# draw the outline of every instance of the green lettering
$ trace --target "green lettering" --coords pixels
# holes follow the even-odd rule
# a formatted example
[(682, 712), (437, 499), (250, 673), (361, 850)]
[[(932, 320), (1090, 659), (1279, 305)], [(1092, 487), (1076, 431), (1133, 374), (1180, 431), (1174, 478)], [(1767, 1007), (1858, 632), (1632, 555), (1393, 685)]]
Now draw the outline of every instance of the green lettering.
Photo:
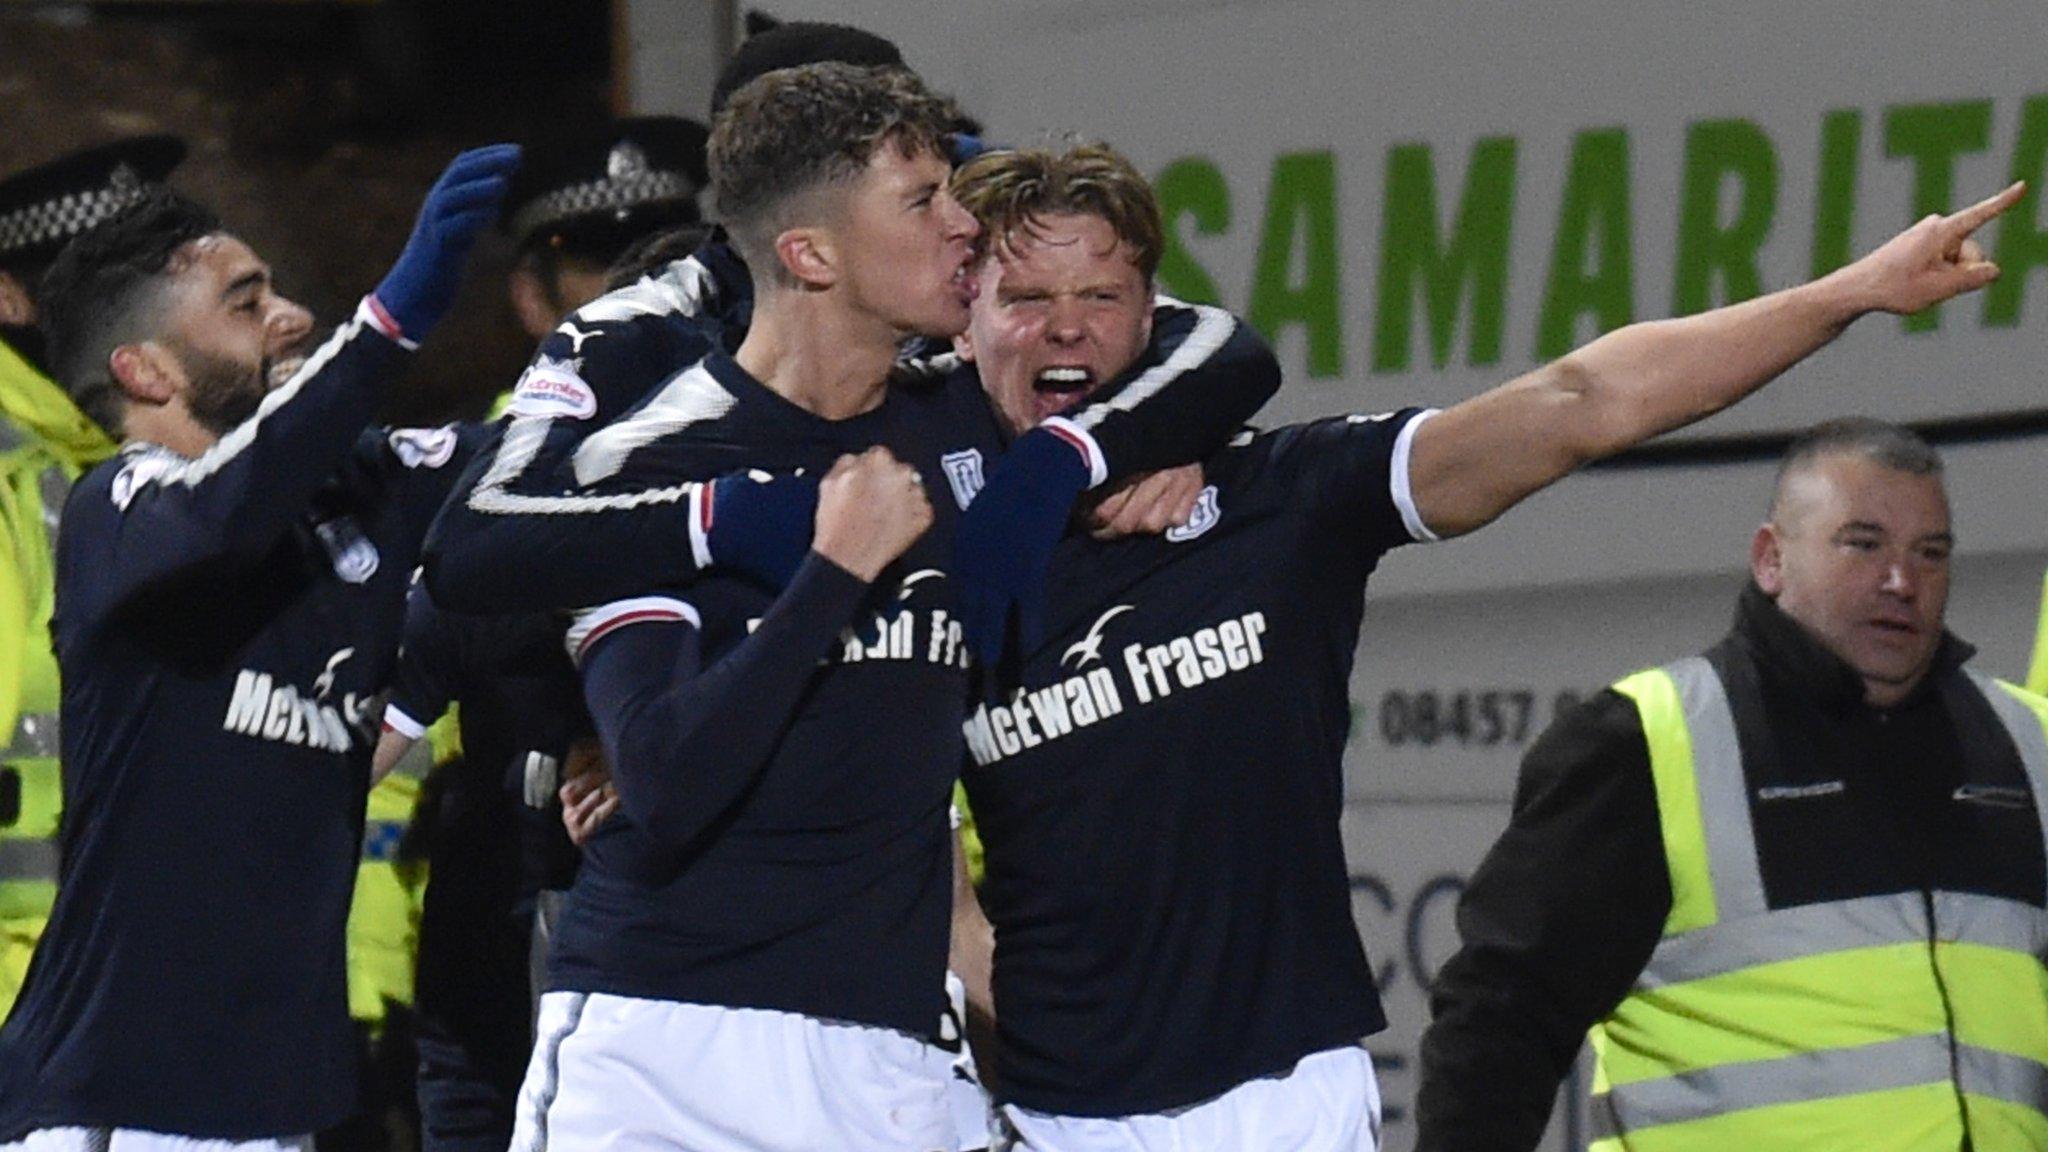
[[(1324, 378), (1343, 374), (1335, 160), (1329, 151), (1280, 155), (1275, 160), (1246, 318), (1271, 341), (1288, 325), (1301, 324), (1307, 337), (1307, 362), (1310, 375)], [(1302, 252), (1300, 279), (1293, 276), (1297, 248)]]
[(1856, 184), (1859, 175), (1862, 116), (1860, 110), (1849, 109), (1830, 112), (1822, 123), (1813, 241), (1810, 268), (1811, 277), (1816, 279), (1850, 263), (1853, 234)]
[(1462, 303), (1469, 295), (1472, 303), (1469, 363), (1475, 366), (1497, 363), (1501, 357), (1516, 164), (1516, 141), (1507, 137), (1490, 137), (1474, 143), (1449, 243), (1440, 238), (1433, 160), (1428, 144), (1399, 145), (1388, 152), (1373, 363), (1375, 372), (1403, 371), (1409, 367), (1412, 317), (1420, 277), (1435, 367), (1447, 365)]
[(1181, 237), (1180, 220), (1187, 216), (1196, 235), (1220, 235), (1230, 227), (1231, 205), (1225, 177), (1212, 161), (1203, 157), (1184, 157), (1169, 164), (1154, 181), (1163, 225), (1163, 250), (1155, 278), (1166, 292), (1193, 303), (1221, 304), (1221, 297), (1212, 278), (1188, 250)]
[[(1887, 158), (1910, 158), (1915, 164), (1913, 217), (1949, 212), (1953, 194), (1955, 159), (1960, 154), (1985, 150), (1988, 146), (1992, 108), (1990, 100), (1940, 104), (1898, 106), (1886, 110), (1885, 143)], [(1939, 328), (1939, 305), (1903, 318), (1903, 329), (1908, 332), (1927, 332)]]
[[(1751, 121), (1735, 119), (1697, 122), (1689, 126), (1680, 200), (1680, 217), (1672, 311), (1677, 317), (1701, 312), (1712, 306), (1714, 280), (1720, 278), (1724, 291), (1720, 302), (1733, 303), (1753, 298), (1762, 292), (1756, 254), (1770, 233), (1776, 209), (1778, 166), (1774, 146), (1762, 130)], [(1738, 187), (1734, 219), (1722, 226), (1720, 217), (1723, 187), (1732, 176)]]
[[(1543, 360), (1551, 360), (1573, 348), (1579, 317), (1591, 312), (1601, 333), (1629, 324), (1634, 312), (1629, 191), (1629, 149), (1625, 129), (1601, 129), (1579, 132), (1574, 142), (1537, 335), (1537, 356)], [(1594, 256), (1594, 268), (1586, 269), (1588, 254)]]
[(2001, 268), (2001, 275), (1987, 290), (1983, 315), (1986, 326), (2007, 327), (2017, 325), (2023, 309), (2026, 286), (2034, 269), (2048, 265), (2048, 231), (2040, 227), (2041, 184), (2048, 179), (2048, 94), (2030, 97), (2023, 106), (2013, 157), (2012, 180), (2026, 179), (2030, 185), (2023, 198), (2000, 219), (1994, 258)]

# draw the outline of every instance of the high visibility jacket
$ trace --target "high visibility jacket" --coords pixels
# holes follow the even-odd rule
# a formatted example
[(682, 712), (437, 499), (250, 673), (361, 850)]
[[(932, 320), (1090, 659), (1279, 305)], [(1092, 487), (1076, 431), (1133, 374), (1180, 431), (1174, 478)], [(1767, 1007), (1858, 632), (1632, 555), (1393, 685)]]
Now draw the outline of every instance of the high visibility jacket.
[(369, 792), (361, 856), (347, 927), (348, 992), (352, 1019), (375, 1026), (385, 1019), (388, 1004), (411, 1005), (414, 1001), (421, 904), (427, 873), (426, 861), (401, 858), (400, 847), (418, 806), (422, 781), (404, 760)]
[(62, 802), (58, 763), (58, 676), (48, 628), (54, 599), (54, 535), (69, 486), (84, 469), (113, 453), (113, 442), (75, 408), (61, 390), (0, 341), (0, 1017), (10, 1009), (54, 899), (58, 859), (56, 836)]
[[(402, 858), (399, 849), (419, 813), (424, 773), (446, 762), (444, 744), (456, 730), (453, 711), (430, 728), (431, 756), (407, 756), (369, 792), (361, 859), (347, 929), (350, 1010), (352, 1018), (374, 1026), (382, 1023), (389, 1003), (410, 1006), (415, 1003), (420, 927), (429, 869), (427, 860)], [(451, 755), (460, 755), (459, 740)]]
[[(1652, 958), (1624, 1001), (1590, 1032), (1596, 1061), (1591, 1110), (1595, 1152), (1701, 1152), (1774, 1147), (1908, 1152), (1971, 1147), (1977, 1152), (2048, 1149), (2048, 912), (2024, 901), (1946, 890), (1892, 892), (1776, 909), (1768, 908), (1733, 710), (1721, 679), (1706, 658), (1694, 658), (1626, 678), (1614, 687), (1636, 703), (1648, 745), (1673, 903)], [(2021, 755), (2035, 816), (2048, 826), (2048, 699), (1966, 672)]]

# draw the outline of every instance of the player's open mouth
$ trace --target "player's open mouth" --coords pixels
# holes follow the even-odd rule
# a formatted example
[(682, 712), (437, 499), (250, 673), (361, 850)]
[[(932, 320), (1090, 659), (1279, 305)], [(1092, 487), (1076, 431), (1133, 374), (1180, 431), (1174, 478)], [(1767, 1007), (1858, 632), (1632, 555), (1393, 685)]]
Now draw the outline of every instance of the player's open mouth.
[(1065, 394), (1084, 391), (1093, 385), (1093, 373), (1085, 367), (1057, 366), (1041, 369), (1034, 381), (1034, 389), (1040, 392)]
[(973, 262), (963, 263), (953, 276), (953, 283), (963, 302), (970, 306), (978, 296), (978, 277), (973, 269)]

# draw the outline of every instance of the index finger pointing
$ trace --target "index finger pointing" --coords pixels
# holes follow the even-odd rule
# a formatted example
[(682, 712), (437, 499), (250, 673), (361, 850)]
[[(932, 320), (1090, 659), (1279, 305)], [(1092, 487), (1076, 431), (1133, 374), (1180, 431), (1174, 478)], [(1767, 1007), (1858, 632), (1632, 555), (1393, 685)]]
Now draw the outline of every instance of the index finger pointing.
[(1949, 216), (1944, 222), (1944, 228), (1957, 237), (1968, 236), (1990, 220), (1998, 216), (2013, 206), (2027, 191), (2026, 181), (2017, 181), (2000, 192), (1988, 198)]

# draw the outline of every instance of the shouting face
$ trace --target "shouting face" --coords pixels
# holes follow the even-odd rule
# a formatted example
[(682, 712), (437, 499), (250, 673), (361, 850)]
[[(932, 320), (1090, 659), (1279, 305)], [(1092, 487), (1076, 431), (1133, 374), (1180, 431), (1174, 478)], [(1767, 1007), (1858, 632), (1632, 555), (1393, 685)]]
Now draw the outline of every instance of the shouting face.
[(980, 291), (966, 335), (956, 343), (963, 355), (975, 362), (984, 387), (1014, 431), (1020, 432), (1079, 401), (1134, 363), (1150, 339), (1152, 304), (1150, 287), (1130, 248), (1101, 216), (1073, 214), (1042, 218), (1008, 236), (991, 239), (979, 273)]

